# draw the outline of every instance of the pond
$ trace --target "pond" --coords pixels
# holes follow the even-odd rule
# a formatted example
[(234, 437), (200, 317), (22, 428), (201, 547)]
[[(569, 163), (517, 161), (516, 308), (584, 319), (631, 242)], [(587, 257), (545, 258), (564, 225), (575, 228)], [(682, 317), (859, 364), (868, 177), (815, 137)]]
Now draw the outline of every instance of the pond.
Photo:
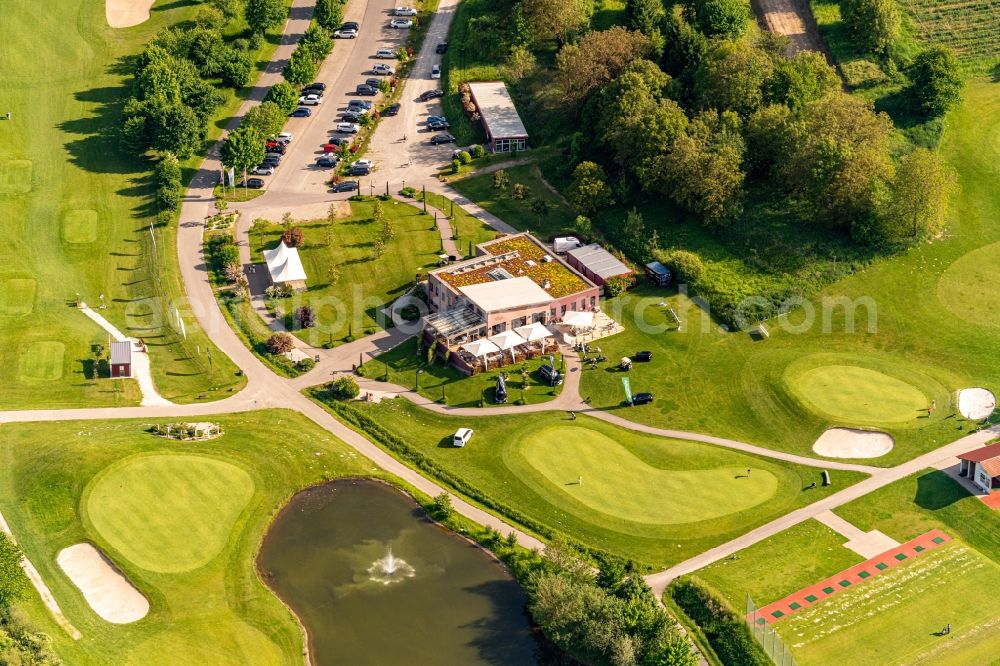
[(352, 479), (333, 482), (301, 492), (281, 511), (267, 534), (258, 558), (258, 567), (266, 582), (294, 611), (307, 629), (313, 666), (345, 664), (535, 664), (535, 644), (525, 610), (526, 596), (507, 571), (483, 550), (428, 520), (420, 507), (411, 498), (382, 483)]

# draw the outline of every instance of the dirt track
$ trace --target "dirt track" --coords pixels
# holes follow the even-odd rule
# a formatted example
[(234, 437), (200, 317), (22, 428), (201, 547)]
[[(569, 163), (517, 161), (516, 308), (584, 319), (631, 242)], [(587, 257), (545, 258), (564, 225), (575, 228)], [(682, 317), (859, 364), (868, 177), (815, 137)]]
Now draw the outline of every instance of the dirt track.
[(789, 56), (804, 50), (812, 50), (826, 54), (825, 45), (819, 35), (817, 27), (807, 4), (806, 0), (753, 0), (754, 8), (766, 28), (773, 33), (788, 36), (791, 41), (788, 51)]

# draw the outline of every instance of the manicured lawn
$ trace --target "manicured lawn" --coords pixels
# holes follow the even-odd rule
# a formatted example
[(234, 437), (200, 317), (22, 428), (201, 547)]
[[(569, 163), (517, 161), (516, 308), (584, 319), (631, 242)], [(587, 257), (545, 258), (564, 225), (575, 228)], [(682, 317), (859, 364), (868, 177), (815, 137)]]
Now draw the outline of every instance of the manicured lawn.
[[(482, 221), (468, 213), (458, 206), (453, 206), (449, 198), (433, 192), (428, 192), (426, 196), (428, 205), (432, 206), (449, 216), (455, 240), (459, 250), (467, 257), (474, 255), (476, 245), (496, 238), (497, 232)], [(423, 197), (419, 193), (417, 197)]]
[[(148, 421), (72, 422), (4, 426), (0, 439), (0, 508), (27, 554), (83, 638), (74, 642), (52, 621), (33, 593), (19, 606), (36, 626), (50, 635), (64, 663), (78, 665), (130, 664), (137, 665), (301, 664), (303, 641), (296, 619), (260, 581), (252, 565), (261, 539), (276, 510), (298, 489), (343, 475), (370, 475), (376, 471), (342, 443), (297, 414), (282, 410), (206, 419), (221, 424), (226, 435), (206, 442), (170, 442), (147, 433)], [(95, 543), (150, 600), (151, 611), (143, 621), (127, 625), (111, 625), (100, 619), (54, 563), (58, 550), (83, 540)]]
[[(547, 188), (539, 178), (535, 165), (529, 164), (506, 169), (510, 183), (504, 192), (493, 187), (493, 174), (480, 174), (454, 181), (450, 184), (460, 193), (481, 206), (486, 210), (519, 229), (534, 232), (544, 240), (550, 235), (572, 229), (576, 214), (569, 206)], [(529, 189), (529, 194), (526, 198), (518, 200), (512, 198), (511, 193), (515, 183), (525, 184)], [(534, 198), (544, 200), (548, 206), (548, 212), (541, 216), (532, 211), (531, 204)]]
[[(374, 200), (351, 202), (352, 215), (330, 223), (326, 220), (295, 222), (304, 231), (304, 241), (299, 251), (307, 277), (307, 290), (290, 298), (273, 301), (276, 309), (289, 315), (302, 305), (310, 305), (317, 313), (317, 323), (314, 328), (295, 331), (296, 335), (312, 345), (339, 344), (349, 336), (360, 337), (368, 330), (384, 327), (387, 321), (381, 311), (410, 290), (417, 274), (437, 265), (441, 240), (432, 218), (413, 206), (395, 201), (383, 202), (386, 219), (391, 222), (395, 237), (386, 244), (384, 254), (376, 259), (373, 253), (373, 243), (382, 232), (382, 225), (373, 221)], [(259, 250), (276, 246), (282, 233), (281, 225), (270, 225), (261, 233), (252, 233), (253, 261), (264, 262)], [(336, 282), (331, 285), (329, 270), (334, 265), (340, 274)]]
[[(171, 400), (188, 402), (202, 393), (221, 397), (227, 388), (241, 386), (236, 369), (222, 353), (214, 353), (211, 367), (204, 353), (212, 346), (191, 316), (186, 316), (186, 341), (165, 324), (166, 303), (181, 293), (173, 227), (156, 229), (158, 254), (154, 253), (149, 228), (153, 215), (150, 162), (122, 154), (118, 148), (121, 107), (128, 95), (126, 57), (138, 52), (152, 36), (178, 21), (192, 19), (199, 6), (186, 3), (159, 3), (148, 22), (124, 31), (108, 28), (102, 0), (70, 0), (55, 10), (31, 0), (13, 0), (4, 4), (5, 39), (0, 40), (0, 60), (3, 64), (0, 94), (13, 119), (3, 121), (3, 141), (0, 145), (0, 231), (7, 240), (0, 252), (0, 293), (12, 286), (16, 292), (0, 296), (0, 383), (0, 408), (136, 405), (138, 393), (122, 394), (86, 375), (93, 341), (107, 342), (107, 334), (71, 306), (76, 295), (95, 305), (103, 293), (108, 307), (103, 314), (125, 332), (146, 339), (159, 392)], [(19, 370), (41, 335), (65, 346), (59, 368), (46, 371), (44, 388), (30, 372), (27, 378)]]
[[(562, 391), (561, 387), (550, 387), (537, 372), (540, 365), (548, 362), (547, 357), (527, 360), (472, 376), (466, 376), (450, 365), (445, 365), (440, 359), (428, 367), (425, 354), (417, 355), (415, 337), (361, 366), (361, 375), (372, 378), (385, 378), (391, 383), (408, 388), (417, 387), (419, 394), (436, 401), (441, 401), (444, 394), (444, 403), (452, 406), (471, 407), (480, 405), (482, 399), (487, 407), (497, 406), (493, 399), (497, 377), (502, 372), (507, 373), (508, 405), (513, 405), (523, 400), (525, 404), (546, 402), (555, 398)], [(521, 368), (527, 369), (527, 380), (522, 379)], [(562, 364), (557, 353), (555, 359), (557, 370)], [(416, 378), (420, 369), (419, 386)]]
[[(582, 543), (658, 567), (677, 562), (741, 534), (796, 507), (807, 504), (862, 478), (859, 474), (837, 473), (835, 488), (803, 489), (818, 478), (820, 472), (698, 443), (657, 438), (627, 431), (585, 416), (572, 421), (562, 411), (479, 418), (441, 416), (413, 406), (403, 399), (356, 407), (441, 467), (504, 505)], [(451, 446), (452, 435), (458, 427), (472, 427), (476, 433), (465, 448)], [(706, 481), (720, 484), (720, 488), (703, 487)], [(748, 467), (752, 469), (751, 479), (742, 478)], [(660, 486), (666, 484), (676, 492), (671, 495)]]
[[(955, 540), (871, 579), (799, 611), (773, 624), (801, 665), (843, 663), (873, 666), (890, 663), (953, 664), (960, 663), (985, 663), (1000, 645), (994, 588), (1000, 576), (1000, 566), (960, 541)], [(935, 635), (948, 623), (952, 632), (946, 636)]]
[(736, 553), (735, 557), (721, 560), (698, 571), (696, 575), (721, 593), (734, 608), (744, 608), (748, 592), (759, 608), (863, 561), (860, 556), (843, 546), (846, 539), (818, 521), (808, 520)]
[(239, 467), (215, 458), (191, 455), (154, 455), (132, 456), (105, 470), (91, 483), (84, 500), (84, 516), (94, 530), (136, 566), (158, 573), (179, 573), (195, 569), (211, 561), (224, 547), (236, 520), (254, 493), (254, 483), (249, 474)]

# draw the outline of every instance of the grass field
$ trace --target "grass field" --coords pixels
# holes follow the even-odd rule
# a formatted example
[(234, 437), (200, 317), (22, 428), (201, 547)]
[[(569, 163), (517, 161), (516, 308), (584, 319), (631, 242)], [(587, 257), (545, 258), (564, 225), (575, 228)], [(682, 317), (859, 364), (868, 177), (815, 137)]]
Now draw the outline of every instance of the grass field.
[[(629, 431), (583, 416), (572, 422), (563, 412), (524, 413), (516, 418), (498, 416), (475, 419), (437, 415), (400, 399), (358, 407), (441, 467), (504, 504), (555, 530), (585, 544), (658, 567), (682, 560), (863, 478), (860, 474), (837, 473), (834, 488), (803, 489), (819, 477), (817, 471), (697, 443), (651, 437)], [(450, 439), (458, 427), (473, 427), (476, 432), (468, 446), (455, 449)], [(719, 489), (702, 487), (706, 478), (722, 485)], [(665, 482), (677, 493), (671, 498), (660, 486)], [(751, 479), (742, 478), (748, 468), (752, 468)], [(583, 487), (576, 484), (582, 474)]]
[[(374, 201), (351, 202), (352, 215), (329, 223), (325, 220), (297, 222), (304, 232), (304, 244), (298, 249), (307, 275), (307, 290), (291, 298), (275, 301), (277, 307), (289, 314), (299, 307), (308, 304), (316, 311), (318, 320), (315, 328), (296, 331), (296, 335), (312, 345), (336, 344), (344, 341), (347, 336), (361, 337), (368, 330), (380, 327), (379, 311), (408, 292), (414, 283), (416, 274), (436, 265), (440, 251), (440, 238), (432, 218), (413, 206), (393, 201), (383, 202), (386, 219), (391, 222), (395, 235), (386, 245), (383, 256), (374, 259), (372, 244), (381, 233), (383, 227), (372, 220)], [(282, 232), (281, 225), (272, 225), (260, 233), (252, 233), (254, 261), (263, 262), (259, 249), (276, 247)], [(335, 265), (340, 274), (335, 284), (330, 283), (328, 269)]]
[[(223, 426), (225, 436), (206, 442), (170, 442), (147, 433), (148, 421), (69, 422), (4, 426), (0, 435), (0, 508), (27, 554), (83, 638), (75, 642), (55, 625), (34, 594), (18, 605), (38, 628), (51, 636), (64, 663), (79, 666), (115, 664), (142, 666), (302, 663), (303, 640), (296, 620), (260, 581), (252, 566), (261, 537), (280, 506), (298, 489), (338, 476), (378, 474), (350, 449), (301, 416), (286, 411), (265, 411), (210, 419)], [(151, 602), (150, 614), (140, 622), (113, 626), (98, 618), (58, 567), (54, 559), (60, 548), (86, 540), (100, 547)]]
[[(451, 186), (461, 194), (480, 205), (489, 212), (521, 230), (532, 231), (544, 240), (550, 235), (572, 229), (576, 214), (562, 199), (547, 188), (540, 178), (534, 164), (529, 164), (506, 169), (510, 184), (504, 193), (493, 187), (493, 174), (474, 175), (452, 182)], [(518, 200), (511, 197), (512, 187), (518, 183), (528, 186), (529, 194), (526, 198)], [(548, 212), (541, 216), (532, 211), (531, 204), (535, 198), (545, 201), (548, 206)]]
[[(426, 195), (427, 203), (449, 216), (455, 240), (459, 250), (466, 256), (472, 256), (476, 245), (496, 238), (497, 232), (479, 219), (468, 213), (461, 208), (453, 205), (447, 197), (429, 191)], [(422, 199), (424, 195), (418, 194), (418, 199)]]
[[(388, 382), (408, 388), (417, 388), (419, 394), (439, 402), (443, 394), (445, 403), (451, 406), (471, 407), (479, 406), (481, 398), (489, 408), (494, 406), (494, 392), (498, 373), (505, 372), (508, 376), (508, 405), (512, 405), (523, 399), (525, 404), (534, 404), (551, 400), (561, 393), (561, 387), (551, 388), (538, 373), (538, 368), (545, 360), (538, 358), (518, 363), (472, 376), (466, 376), (450, 365), (438, 360), (432, 365), (427, 366), (425, 353), (418, 357), (416, 350), (416, 338), (414, 337), (361, 366), (361, 375), (371, 378), (386, 378)], [(522, 380), (521, 367), (527, 370), (527, 381)], [(419, 386), (415, 375), (420, 370)], [(557, 354), (556, 363), (558, 368), (560, 361)]]
[(254, 480), (241, 468), (218, 459), (203, 456), (154, 454), (127, 458), (105, 470), (91, 482), (82, 502), (86, 522), (105, 540), (136, 566), (158, 573), (179, 573), (195, 569), (208, 563), (224, 548), (236, 520), (254, 493)]
[(953, 3), (941, 3), (934, 0), (909, 0), (899, 5), (910, 20), (912, 35), (919, 41), (944, 45), (954, 50), (959, 57), (977, 69), (994, 68), (1000, 61), (1000, 2), (996, 0), (965, 0)]
[[(940, 278), (938, 285), (938, 298), (952, 314), (969, 323), (981, 326), (1000, 328), (1000, 293), (991, 287), (1000, 280), (1000, 243), (994, 243), (969, 252), (949, 266)], [(1000, 131), (996, 136), (1000, 140)]]
[[(163, 299), (180, 295), (173, 227), (157, 230), (159, 255), (154, 255), (148, 229), (152, 214), (151, 163), (119, 153), (118, 142), (121, 108), (128, 94), (126, 57), (139, 51), (151, 37), (175, 22), (192, 18), (199, 7), (188, 3), (157, 3), (147, 23), (127, 30), (113, 30), (106, 25), (103, 0), (69, 0), (57, 10), (30, 0), (14, 0), (4, 5), (5, 39), (0, 40), (0, 62), (4, 62), (0, 94), (13, 118), (0, 124), (0, 230), (8, 241), (0, 251), (0, 285), (10, 278), (32, 278), (37, 281), (33, 297), (0, 296), (0, 335), (5, 343), (0, 351), (0, 408), (118, 405), (134, 403), (139, 395), (125, 396), (89, 381), (83, 370), (94, 338), (106, 338), (101, 329), (71, 306), (77, 294), (92, 304), (104, 293), (108, 307), (104, 314), (124, 332), (145, 338), (152, 356), (152, 365), (159, 392), (171, 400), (187, 402), (206, 392), (212, 397), (241, 384), (234, 367), (222, 353), (213, 354), (214, 368), (201, 355), (212, 345), (189, 316), (186, 323), (188, 338), (185, 343), (159, 320)], [(66, 345), (58, 380), (51, 381), (43, 392), (19, 373), (19, 359), (27, 353), (38, 330)], [(11, 313), (6, 299), (33, 310)]]
[[(996, 615), (993, 589), (1000, 578), (1000, 566), (957, 539), (904, 564), (894, 567), (865, 583), (838, 593), (773, 624), (800, 664), (846, 663), (873, 666), (890, 663), (934, 664), (985, 663), (1000, 646), (1000, 619)], [(936, 634), (948, 623), (952, 632), (945, 637)]]

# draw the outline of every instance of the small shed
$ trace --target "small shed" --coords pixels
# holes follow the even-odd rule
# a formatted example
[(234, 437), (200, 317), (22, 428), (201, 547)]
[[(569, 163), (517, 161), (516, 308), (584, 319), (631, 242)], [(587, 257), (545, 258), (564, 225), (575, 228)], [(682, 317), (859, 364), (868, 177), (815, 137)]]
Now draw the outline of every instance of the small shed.
[(110, 356), (111, 378), (132, 378), (132, 342), (127, 340), (125, 341), (116, 341), (111, 343)]
[(995, 493), (1000, 493), (1000, 442), (991, 445), (974, 449), (957, 456), (960, 462), (959, 475), (968, 478), (978, 490), (988, 495)]
[(603, 286), (607, 280), (615, 277), (632, 275), (633, 271), (621, 261), (598, 244), (594, 243), (567, 251), (566, 260), (568, 264), (599, 286)]
[(469, 88), (474, 103), (480, 114), (481, 120), (492, 152), (501, 152), (522, 151), (527, 148), (528, 134), (503, 81), (501, 81), (471, 82)]
[(649, 280), (654, 284), (658, 286), (665, 286), (669, 285), (673, 278), (672, 271), (659, 261), (653, 261), (645, 265), (645, 272)]

